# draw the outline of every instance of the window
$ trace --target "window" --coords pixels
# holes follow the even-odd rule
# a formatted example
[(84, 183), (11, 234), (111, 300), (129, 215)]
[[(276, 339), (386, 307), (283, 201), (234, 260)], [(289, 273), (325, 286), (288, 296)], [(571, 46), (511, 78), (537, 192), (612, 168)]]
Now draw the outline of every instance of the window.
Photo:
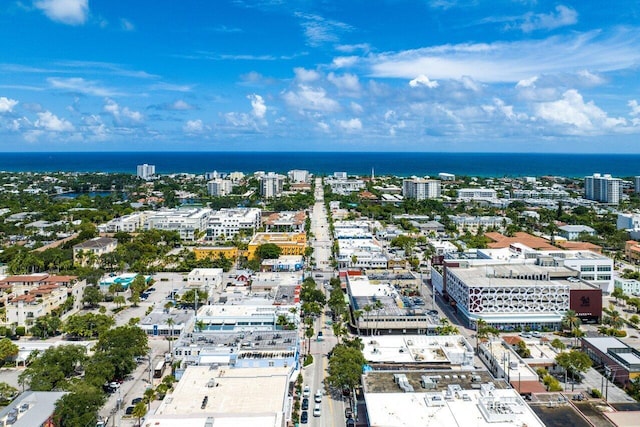
[(589, 265), (591, 266), (581, 266), (580, 271), (585, 272), (591, 272), (595, 271), (595, 269), (593, 265)]
[(607, 265), (600, 265), (597, 267), (597, 271), (600, 272), (610, 272), (611, 270), (611, 266)]

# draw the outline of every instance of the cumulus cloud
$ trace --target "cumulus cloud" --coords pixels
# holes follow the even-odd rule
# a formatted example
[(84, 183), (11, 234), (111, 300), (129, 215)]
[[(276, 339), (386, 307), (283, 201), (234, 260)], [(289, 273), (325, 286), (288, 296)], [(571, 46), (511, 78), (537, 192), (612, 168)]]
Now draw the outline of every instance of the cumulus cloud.
[(360, 119), (356, 118), (353, 118), (349, 120), (340, 120), (338, 121), (338, 125), (343, 129), (347, 131), (351, 131), (360, 130), (362, 129), (362, 123)]
[(88, 0), (39, 0), (34, 2), (34, 6), (43, 12), (47, 17), (53, 21), (69, 25), (81, 25), (85, 23), (87, 19), (89, 11)]
[(328, 97), (326, 91), (322, 88), (315, 88), (305, 85), (299, 85), (296, 91), (288, 91), (284, 93), (283, 98), (288, 105), (302, 111), (308, 110), (312, 111), (333, 112), (338, 111), (340, 107), (338, 102)]
[(347, 92), (353, 94), (359, 93), (361, 89), (360, 83), (357, 75), (347, 73), (341, 76), (336, 75), (335, 73), (331, 72), (327, 77), (328, 81), (335, 85), (339, 90), (343, 92)]
[(347, 57), (338, 57), (333, 59), (332, 63), (332, 67), (337, 68), (347, 68), (356, 64), (357, 63), (359, 58), (355, 56), (349, 56)]
[(0, 97), (0, 113), (3, 113), (12, 112), (14, 107), (19, 103), (19, 101), (5, 97)]
[(174, 103), (170, 104), (170, 109), (179, 111), (190, 110), (194, 108), (194, 107), (183, 100), (176, 100)]
[(562, 27), (577, 24), (578, 13), (573, 9), (563, 5), (559, 5), (554, 9), (556, 10), (546, 14), (544, 13), (533, 14), (535, 13), (528, 13), (522, 17), (522, 22), (516, 25), (517, 27), (526, 33), (538, 30), (551, 30)]
[(45, 111), (37, 114), (38, 118), (33, 125), (37, 128), (53, 132), (70, 132), (74, 130), (74, 126), (68, 121), (64, 119), (59, 118), (55, 115), (49, 111)]
[(540, 103), (535, 106), (535, 110), (537, 117), (554, 124), (568, 126), (570, 127), (570, 133), (579, 134), (584, 134), (599, 133), (605, 130), (609, 130), (626, 124), (626, 120), (622, 118), (618, 118), (608, 117), (607, 113), (595, 105), (593, 101), (585, 102), (582, 96), (577, 90), (572, 89), (564, 92), (562, 98), (556, 101)]
[(412, 80), (410, 80), (409, 85), (412, 87), (418, 87), (437, 88), (439, 85), (437, 81), (433, 81), (429, 79), (426, 75), (422, 74)]
[(637, 101), (637, 100), (633, 99), (635, 100), (630, 100), (628, 103), (628, 105), (631, 109), (630, 115), (635, 116), (636, 116), (640, 115), (640, 106)]
[(252, 113), (256, 118), (260, 119), (264, 119), (267, 109), (263, 97), (256, 94), (252, 94), (246, 97), (251, 101)]
[(203, 132), (204, 130), (204, 126), (202, 120), (198, 119), (196, 120), (191, 120), (187, 121), (185, 125), (183, 127), (184, 132), (190, 134), (198, 134)]
[(143, 116), (140, 112), (131, 110), (127, 107), (122, 108), (119, 104), (114, 101), (110, 99), (106, 99), (104, 107), (104, 111), (112, 115), (116, 123), (123, 124), (121, 123), (136, 124), (142, 122)]
[(321, 76), (317, 71), (311, 70), (306, 69), (301, 67), (296, 67), (298, 68), (294, 68), (295, 78), (297, 82), (304, 83), (309, 83), (318, 80)]

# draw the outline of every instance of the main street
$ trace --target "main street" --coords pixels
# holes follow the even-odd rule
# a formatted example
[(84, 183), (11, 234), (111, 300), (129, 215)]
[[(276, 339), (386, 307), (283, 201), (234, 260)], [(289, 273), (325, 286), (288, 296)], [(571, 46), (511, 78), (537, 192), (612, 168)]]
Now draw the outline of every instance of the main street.
[[(345, 425), (344, 412), (345, 407), (342, 397), (339, 393), (330, 394), (330, 389), (323, 384), (327, 373), (328, 359), (327, 355), (337, 342), (325, 311), (315, 320), (314, 329), (316, 335), (310, 343), (310, 352), (314, 359), (313, 364), (303, 368), (304, 385), (308, 385), (311, 389), (308, 413), (310, 426), (336, 427)], [(314, 257), (316, 264), (313, 275), (314, 279), (319, 287), (328, 295), (325, 285), (334, 274), (330, 261), (332, 241), (330, 235), (326, 209), (324, 203), (322, 179), (316, 177), (315, 186), (315, 202), (311, 214), (311, 228), (313, 235), (312, 245), (314, 249)], [(315, 405), (314, 396), (317, 390), (322, 390), (321, 414), (318, 418), (313, 415), (313, 409)], [(308, 342), (304, 341), (303, 346), (306, 352)], [(318, 332), (322, 332), (322, 338), (318, 340)]]

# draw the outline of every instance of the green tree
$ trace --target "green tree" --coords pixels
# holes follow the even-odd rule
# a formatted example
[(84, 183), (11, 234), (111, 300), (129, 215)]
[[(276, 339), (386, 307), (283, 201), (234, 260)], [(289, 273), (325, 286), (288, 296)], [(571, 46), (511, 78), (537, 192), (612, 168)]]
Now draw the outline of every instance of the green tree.
[(76, 345), (64, 345), (49, 348), (35, 357), (33, 360), (19, 376), (20, 382), (29, 384), (30, 388), (35, 391), (66, 390), (69, 385), (68, 380), (71, 376), (76, 375), (76, 370), (81, 367), (87, 359), (85, 347)]
[(123, 378), (134, 370), (136, 366), (134, 358), (145, 355), (148, 351), (148, 338), (145, 332), (137, 327), (128, 325), (118, 327), (108, 330), (101, 334), (95, 348), (96, 354), (103, 353), (114, 367), (114, 376), (117, 378)]
[(559, 338), (556, 338), (551, 341), (551, 346), (559, 350), (563, 350), (567, 347), (566, 346)]
[(105, 394), (99, 389), (91, 385), (85, 383), (79, 382), (72, 387), (71, 393), (65, 395), (57, 401), (53, 416), (55, 426), (78, 427), (95, 426), (98, 419), (98, 412), (105, 401)]
[(33, 336), (41, 338), (47, 338), (58, 334), (62, 325), (62, 322), (58, 316), (54, 314), (47, 314), (47, 315), (39, 317), (35, 320), (34, 324), (31, 328), (30, 331)]
[(9, 358), (13, 358), (19, 354), (19, 348), (13, 341), (8, 338), (2, 338), (0, 341), (0, 366), (2, 366)]
[(147, 406), (144, 401), (140, 401), (134, 406), (132, 414), (132, 415), (138, 419), (137, 425), (142, 425), (141, 420), (146, 414), (147, 412)]
[(6, 405), (10, 401), (18, 394), (18, 390), (14, 387), (5, 382), (0, 382), (0, 404)]
[(70, 316), (66, 321), (63, 329), (65, 333), (75, 337), (89, 338), (96, 337), (110, 328), (115, 325), (115, 321), (112, 316), (102, 314), (86, 313), (88, 314)]
[(587, 354), (578, 350), (570, 350), (572, 351), (559, 353), (556, 357), (556, 363), (567, 371), (573, 378), (579, 373), (585, 372), (592, 366), (593, 362)]
[(98, 306), (98, 304), (104, 300), (104, 296), (100, 290), (97, 286), (87, 286), (84, 291), (82, 300), (83, 304), (87, 305), (91, 308)]
[(363, 367), (366, 362), (361, 350), (345, 343), (335, 346), (329, 359), (328, 366), (328, 375), (326, 379), (328, 384), (340, 390), (345, 389), (351, 390), (359, 385)]
[(267, 259), (277, 259), (281, 254), (281, 248), (276, 245), (272, 243), (266, 243), (257, 247), (255, 252), (255, 256), (262, 260)]

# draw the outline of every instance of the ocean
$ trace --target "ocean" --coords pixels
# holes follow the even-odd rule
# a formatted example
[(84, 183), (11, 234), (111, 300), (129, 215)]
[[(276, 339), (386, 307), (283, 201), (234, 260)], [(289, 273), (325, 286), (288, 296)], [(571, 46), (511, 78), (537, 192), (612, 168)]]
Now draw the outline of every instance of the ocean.
[(364, 152), (52, 152), (48, 153), (0, 153), (0, 171), (17, 172), (77, 172), (136, 173), (136, 165), (145, 163), (155, 165), (157, 174), (185, 173), (226, 172), (240, 171), (246, 173), (259, 171), (284, 173), (293, 169), (307, 170), (316, 175), (329, 175), (339, 171), (357, 175), (436, 176), (440, 172), (479, 177), (513, 177), (550, 175), (569, 177), (582, 177), (596, 173), (608, 173), (616, 177), (629, 177), (640, 175), (640, 154), (589, 154), (487, 153)]

